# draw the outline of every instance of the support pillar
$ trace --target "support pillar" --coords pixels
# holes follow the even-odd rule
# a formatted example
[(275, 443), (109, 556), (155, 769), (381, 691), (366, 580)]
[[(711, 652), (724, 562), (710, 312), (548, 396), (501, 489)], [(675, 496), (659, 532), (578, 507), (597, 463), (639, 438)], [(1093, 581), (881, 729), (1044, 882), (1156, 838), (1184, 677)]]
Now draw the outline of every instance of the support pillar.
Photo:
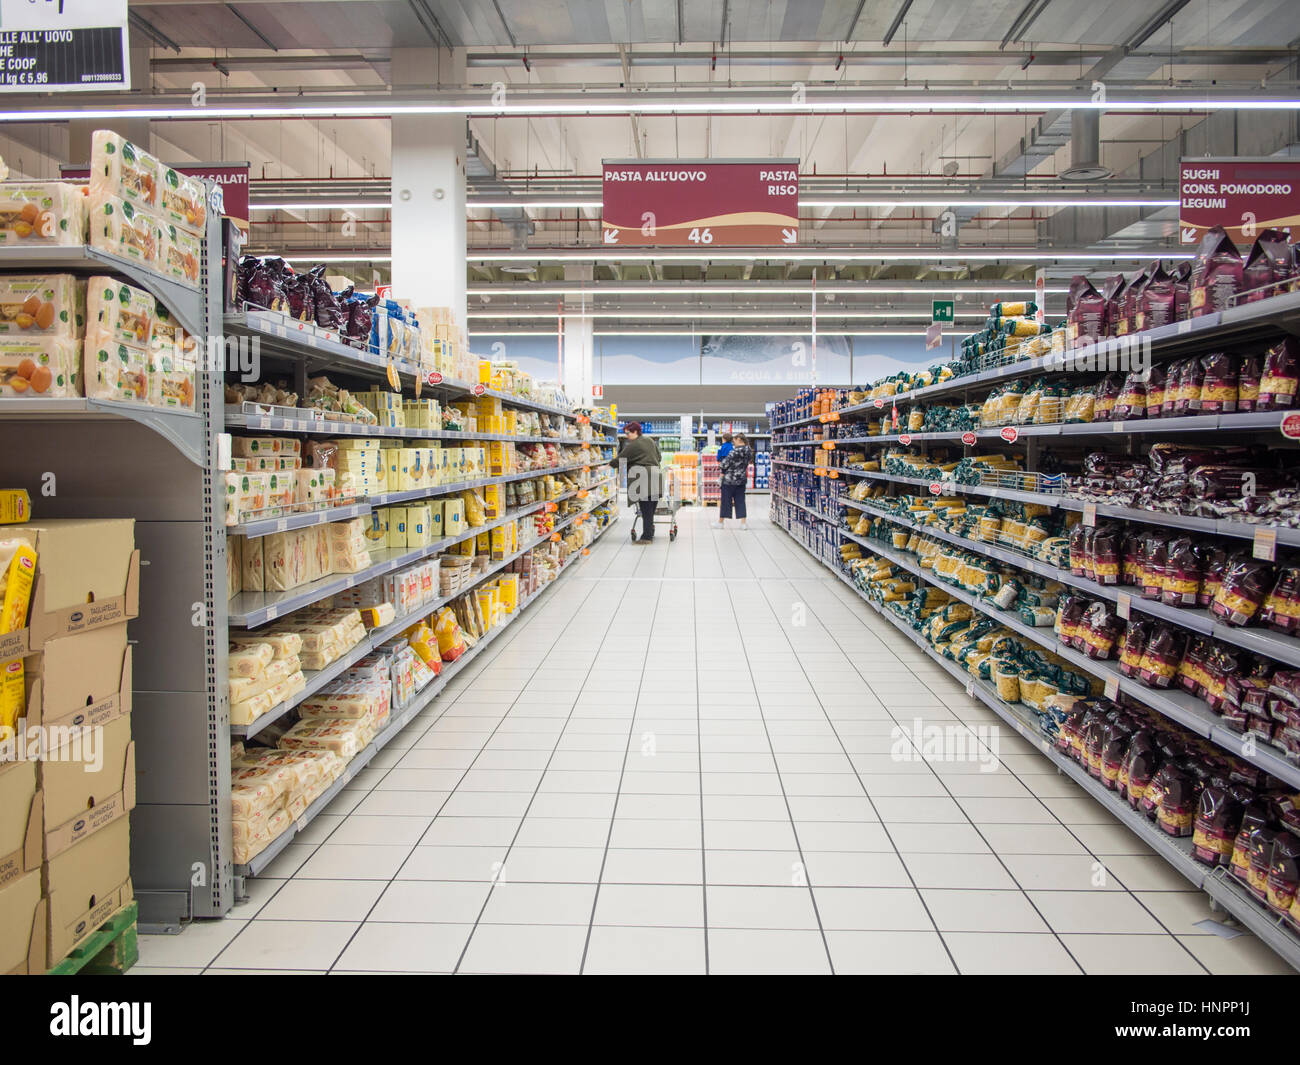
[[(394, 295), (414, 308), (449, 307), (457, 326), (466, 329), (466, 174), (467, 120), (465, 115), (395, 116), (391, 120), (392, 224), (392, 275)], [(394, 49), (392, 56), (393, 88), (418, 88), (427, 92), (438, 83), (458, 85), (463, 81), (464, 53), (433, 49)]]
[[(590, 405), (592, 401), (591, 391), (594, 380), (594, 320), (587, 315), (594, 307), (594, 298), (589, 294), (585, 299), (581, 296), (564, 298), (564, 332), (563, 337), (564, 379), (560, 382), (570, 400), (580, 405)], [(590, 266), (566, 266), (565, 271), (565, 282), (593, 283), (595, 269)]]

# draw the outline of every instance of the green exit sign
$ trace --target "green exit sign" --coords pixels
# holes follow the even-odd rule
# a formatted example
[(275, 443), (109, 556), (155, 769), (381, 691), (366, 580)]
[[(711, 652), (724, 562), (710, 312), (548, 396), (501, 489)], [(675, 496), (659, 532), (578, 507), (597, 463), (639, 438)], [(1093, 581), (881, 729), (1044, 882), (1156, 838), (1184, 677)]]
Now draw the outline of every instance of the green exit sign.
[(954, 301), (940, 301), (936, 300), (932, 302), (932, 322), (954, 322), (955, 318), (954, 313)]

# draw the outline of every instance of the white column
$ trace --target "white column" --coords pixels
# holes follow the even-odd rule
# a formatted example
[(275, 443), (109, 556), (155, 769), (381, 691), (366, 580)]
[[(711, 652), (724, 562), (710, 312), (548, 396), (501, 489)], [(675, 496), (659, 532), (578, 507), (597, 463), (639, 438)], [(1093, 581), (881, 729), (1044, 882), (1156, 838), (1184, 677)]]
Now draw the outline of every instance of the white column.
[[(392, 276), (395, 296), (416, 308), (448, 306), (460, 327), (466, 326), (466, 119), (464, 115), (398, 116), (391, 118), (392, 224)], [(392, 79), (394, 88), (421, 88), (427, 92), (438, 84), (460, 85), (464, 68), (464, 54), (430, 49), (395, 49), (392, 54)]]
[[(585, 299), (581, 296), (568, 296), (563, 300), (564, 326), (563, 344), (564, 364), (564, 379), (561, 383), (569, 398), (579, 405), (591, 405), (591, 391), (594, 380), (594, 320), (586, 314), (594, 308), (593, 298), (589, 295)], [(590, 266), (565, 266), (565, 282), (592, 283), (595, 270)]]

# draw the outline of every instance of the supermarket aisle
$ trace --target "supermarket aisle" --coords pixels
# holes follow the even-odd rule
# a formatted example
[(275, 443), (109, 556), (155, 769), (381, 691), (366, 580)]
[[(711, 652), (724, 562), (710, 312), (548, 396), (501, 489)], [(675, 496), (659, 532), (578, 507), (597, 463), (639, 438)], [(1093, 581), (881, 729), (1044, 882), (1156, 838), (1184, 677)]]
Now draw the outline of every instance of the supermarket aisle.
[[(997, 719), (761, 515), (748, 532), (711, 530), (713, 511), (686, 508), (677, 542), (637, 548), (616, 528), (465, 677), (372, 764), (276, 863), (229, 919), (194, 926), (178, 937), (141, 937), (144, 971), (667, 972), (1257, 973), (1290, 971), (1253, 937), (1216, 935), (1206, 900), (1018, 736), (982, 732)], [(973, 744), (961, 760), (922, 762), (905, 738), (928, 726), (950, 727), (954, 738), (983, 735), (1001, 757)]]

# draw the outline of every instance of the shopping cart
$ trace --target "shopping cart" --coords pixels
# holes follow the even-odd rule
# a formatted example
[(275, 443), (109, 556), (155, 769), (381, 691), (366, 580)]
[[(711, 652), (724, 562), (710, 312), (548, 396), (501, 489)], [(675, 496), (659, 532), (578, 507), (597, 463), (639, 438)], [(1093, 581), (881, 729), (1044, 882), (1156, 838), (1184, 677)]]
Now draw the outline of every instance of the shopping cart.
[[(682, 503), (681, 485), (678, 477), (673, 476), (673, 470), (670, 466), (664, 477), (653, 520), (656, 526), (665, 525), (668, 529), (669, 542), (675, 541), (678, 531), (676, 515)], [(632, 515), (631, 540), (636, 541), (642, 538), (643, 532), (640, 509), (636, 502), (629, 495), (628, 505)], [(619, 480), (625, 490), (627, 486), (626, 463), (620, 459), (619, 466)]]

